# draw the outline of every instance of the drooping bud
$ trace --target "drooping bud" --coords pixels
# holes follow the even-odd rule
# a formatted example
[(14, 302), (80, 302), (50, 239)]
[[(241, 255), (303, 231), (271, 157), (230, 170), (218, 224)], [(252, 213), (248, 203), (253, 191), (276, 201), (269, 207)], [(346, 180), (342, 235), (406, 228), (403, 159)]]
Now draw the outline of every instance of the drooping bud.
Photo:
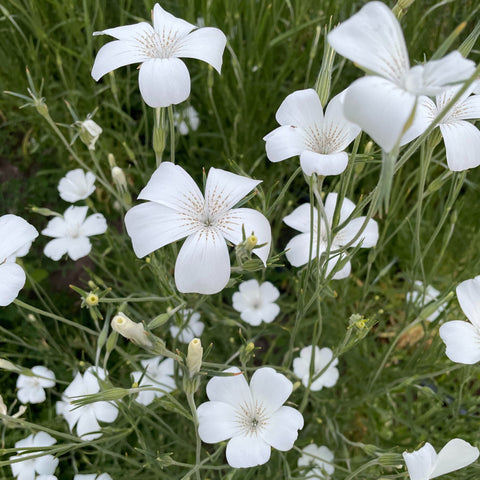
[(121, 312), (120, 312), (112, 319), (111, 324), (112, 329), (117, 332), (124, 337), (130, 340), (137, 345), (149, 348), (153, 346), (152, 342), (148, 338), (148, 334), (143, 325), (143, 324), (134, 322)]
[(101, 134), (103, 130), (97, 123), (90, 119), (88, 119), (82, 122), (79, 122), (80, 130), (79, 136), (83, 143), (87, 146), (89, 150), (95, 150), (95, 144)]

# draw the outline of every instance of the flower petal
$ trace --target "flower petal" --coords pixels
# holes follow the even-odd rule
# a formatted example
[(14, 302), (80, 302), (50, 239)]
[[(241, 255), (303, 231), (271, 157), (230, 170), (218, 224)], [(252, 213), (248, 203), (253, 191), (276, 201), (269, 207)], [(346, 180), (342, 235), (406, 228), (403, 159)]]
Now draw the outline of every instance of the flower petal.
[(276, 116), (277, 122), (281, 125), (289, 125), (306, 129), (319, 125), (323, 120), (323, 109), (316, 91), (312, 89), (306, 89), (294, 92), (286, 97), (277, 111)]
[(4, 263), (0, 265), (0, 306), (6, 306), (13, 302), (17, 297), (20, 291), (24, 286), (26, 279), (25, 273), (21, 267), (15, 263)]
[(269, 304), (263, 306), (260, 311), (262, 318), (265, 323), (271, 323), (276, 317), (280, 312), (280, 308), (277, 304), (273, 303), (267, 303)]
[[(42, 480), (42, 476), (45, 475), (48, 477), (44, 480), (52, 480), (57, 478), (53, 476), (53, 474), (59, 463), (59, 459), (54, 457), (53, 455), (45, 455), (35, 459), (35, 470), (40, 475), (36, 477), (36, 480)], [(48, 478), (51, 474), (53, 478)]]
[(377, 76), (366, 76), (355, 81), (349, 88), (345, 96), (345, 103), (344, 112), (347, 119), (356, 124), (372, 138), (383, 150), (390, 152), (400, 137), (413, 111), (416, 101), (416, 96), (400, 88), (393, 83)]
[(322, 154), (307, 150), (304, 150), (300, 156), (300, 163), (303, 171), (308, 177), (314, 173), (325, 176), (332, 175), (337, 175), (343, 172), (346, 168), (348, 164), (348, 154), (344, 152), (327, 154)]
[(69, 240), (66, 238), (57, 238), (49, 242), (48, 242), (44, 248), (44, 254), (49, 258), (55, 261), (57, 261), (61, 259), (63, 255), (67, 253), (69, 246)]
[(60, 217), (53, 217), (48, 223), (46, 228), (41, 231), (42, 234), (51, 237), (57, 238), (61, 238), (66, 236), (68, 231), (68, 226), (64, 219)]
[(20, 388), (17, 393), (18, 398), (22, 404), (31, 403), (42, 403), (46, 398), (45, 392), (43, 388), (39, 387), (26, 386), (25, 388)]
[(79, 237), (73, 239), (69, 238), (65, 239), (59, 239), (49, 242), (49, 244), (58, 240), (64, 240), (67, 244), (68, 254), (71, 259), (75, 261), (86, 256), (90, 253), (92, 246), (90, 240), (86, 237)]
[(24, 247), (24, 245), (29, 244), (38, 236), (38, 232), (34, 227), (21, 217), (11, 214), (7, 214), (0, 217), (0, 265), (6, 258), (11, 256)]
[(273, 302), (278, 299), (278, 298), (280, 294), (279, 290), (270, 282), (266, 281), (260, 285), (260, 289), (262, 300), (265, 302)]
[(63, 217), (68, 226), (74, 224), (80, 225), (84, 223), (88, 210), (88, 206), (83, 206), (81, 207), (72, 205), (65, 211)]
[(467, 442), (458, 438), (456, 438), (449, 441), (438, 454), (434, 469), (431, 473), (429, 478), (432, 479), (450, 472), (455, 471), (473, 463), (479, 456), (479, 452), (478, 448), (474, 447)]
[(274, 448), (281, 451), (287, 451), (291, 449), (298, 436), (298, 430), (303, 428), (304, 424), (304, 420), (302, 414), (294, 408), (286, 406), (283, 406), (274, 413), (270, 418), (267, 424), (260, 434), (264, 441)]
[(440, 327), (439, 334), (446, 346), (446, 355), (453, 362), (465, 364), (474, 364), (480, 361), (480, 332), (469, 322), (456, 320), (447, 322)]
[(247, 436), (237, 436), (232, 438), (227, 445), (226, 452), (227, 463), (234, 468), (247, 468), (265, 464), (270, 459), (271, 451), (271, 447), (263, 439), (258, 436)]
[[(311, 208), (312, 208), (310, 203), (304, 203), (291, 212), (290, 214), (283, 218), (283, 222), (290, 227), (294, 229), (303, 233), (311, 232), (312, 227), (310, 219), (311, 219)], [(313, 213), (313, 218), (314, 222), (313, 229), (314, 231), (316, 229), (317, 219), (317, 212), (315, 209)]]
[[(335, 210), (338, 200), (338, 194), (332, 192), (327, 195), (325, 202), (325, 213), (329, 224), (332, 225)], [(343, 223), (351, 216), (357, 206), (350, 200), (346, 197), (344, 197), (340, 209), (339, 224)]]
[(257, 245), (265, 245), (262, 247), (252, 249), (253, 253), (259, 257), (265, 265), (271, 248), (271, 227), (266, 217), (261, 213), (255, 210), (248, 208), (235, 208), (226, 213), (219, 222), (218, 227), (226, 239), (236, 245), (243, 240), (242, 226), (247, 237), (253, 234), (257, 237)]
[(219, 28), (206, 27), (200, 28), (192, 32), (179, 42), (179, 44), (175, 51), (175, 55), (182, 58), (192, 58), (204, 61), (214, 67), (221, 74), (222, 58), (226, 43), (226, 36)]
[(199, 424), (198, 431), (201, 440), (206, 443), (216, 443), (233, 437), (237, 429), (235, 419), (237, 414), (235, 408), (230, 404), (224, 402), (214, 401), (210, 401), (202, 404), (197, 408), (197, 412)]
[[(377, 222), (371, 218), (360, 235), (350, 246), (356, 246), (360, 244), (362, 248), (370, 248), (376, 245), (379, 237), (378, 226)], [(358, 233), (361, 229), (365, 221), (366, 217), (359, 217), (352, 220), (339, 232), (335, 238), (335, 243), (340, 246), (343, 246), (347, 244), (356, 237)]]
[(368, 3), (363, 7), (358, 12), (329, 33), (327, 38), (330, 44), (338, 53), (368, 70), (384, 77), (394, 82), (400, 82), (409, 69), (408, 54), (402, 30), (398, 21), (390, 9), (385, 4), (376, 1)]
[(480, 276), (462, 282), (456, 287), (456, 292), (459, 303), (463, 311), (467, 317), (477, 328), (480, 332)]
[(455, 118), (460, 120), (475, 119), (480, 119), (480, 95), (472, 95), (465, 100), (457, 107), (452, 110), (454, 110), (453, 114)]
[(142, 63), (139, 73), (139, 86), (142, 97), (146, 104), (153, 108), (164, 107), (180, 103), (187, 99), (190, 94), (190, 76), (187, 68), (184, 62), (177, 58), (173, 57), (169, 58), (152, 58)]
[(213, 294), (220, 292), (227, 284), (230, 277), (230, 259), (227, 246), (225, 240), (222, 236), (216, 229), (208, 228), (202, 228), (202, 229), (188, 237), (181, 248), (176, 261), (175, 268), (175, 282), (178, 290), (183, 293), (190, 293)]
[(103, 234), (107, 229), (107, 223), (105, 218), (101, 213), (97, 213), (87, 217), (80, 229), (81, 235), (88, 236)]
[(463, 120), (459, 120), (454, 122), (441, 123), (440, 126), (445, 145), (448, 168), (453, 171), (462, 171), (470, 168), (474, 168), (480, 165), (480, 130), (471, 123)]
[[(102, 434), (100, 431), (101, 429), (95, 416), (93, 408), (89, 404), (82, 412), (78, 419), (77, 428), (76, 426), (77, 435), (86, 441), (95, 440), (93, 439), (99, 438)], [(100, 432), (98, 433), (92, 433), (94, 432)]]
[(403, 455), (411, 480), (429, 480), (433, 468), (437, 458), (437, 455), (433, 447), (430, 443), (426, 442), (424, 446), (418, 450), (411, 453), (404, 452)]
[(245, 403), (250, 404), (252, 400), (251, 397), (250, 389), (243, 373), (236, 367), (231, 367), (223, 371), (225, 372), (236, 374), (231, 376), (217, 376), (212, 378), (208, 383), (206, 388), (206, 392), (209, 399), (214, 402), (221, 402), (226, 403), (235, 407)]
[[(297, 267), (302, 266), (309, 262), (310, 242), (310, 232), (294, 236), (287, 244), (285, 248), (287, 259), (292, 266)], [(310, 259), (316, 258), (317, 246), (316, 236), (314, 234), (312, 245), (312, 250)], [(325, 247), (321, 242), (319, 252), (320, 254), (324, 251)]]
[(163, 9), (157, 2), (153, 9), (153, 25), (156, 32), (161, 35), (165, 32), (170, 32), (178, 34), (180, 36), (184, 36), (197, 27), (182, 19), (176, 17), (171, 14)]
[(95, 414), (97, 420), (108, 423), (115, 421), (118, 415), (118, 407), (114, 404), (109, 402), (103, 401), (99, 401), (91, 404)]
[(437, 108), (434, 102), (425, 96), (420, 96), (417, 101), (416, 109), (414, 119), (411, 125), (404, 134), (401, 139), (399, 145), (402, 146), (413, 140), (422, 134), (433, 121), (436, 116), (437, 116), (438, 112)]
[(272, 162), (278, 162), (301, 154), (306, 149), (305, 138), (305, 132), (300, 128), (289, 125), (285, 125), (277, 128), (268, 134), (262, 139), (266, 142), (265, 146), (268, 159)]
[(277, 411), (286, 401), (292, 392), (293, 384), (285, 375), (277, 372), (272, 368), (268, 367), (264, 367), (256, 370), (250, 381), (250, 388), (254, 401), (263, 406), (267, 411), (272, 413)]

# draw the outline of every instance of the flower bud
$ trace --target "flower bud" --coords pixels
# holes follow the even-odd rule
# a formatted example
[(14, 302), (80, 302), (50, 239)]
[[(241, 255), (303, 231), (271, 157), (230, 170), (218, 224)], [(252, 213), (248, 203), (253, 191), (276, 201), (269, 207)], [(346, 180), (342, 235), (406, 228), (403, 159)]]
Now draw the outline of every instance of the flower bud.
[(256, 246), (258, 242), (258, 238), (253, 234), (252, 234), (248, 237), (247, 238), (245, 243), (245, 247), (250, 251)]
[(143, 324), (134, 322), (129, 319), (126, 315), (120, 312), (112, 319), (111, 324), (112, 329), (117, 332), (124, 337), (130, 340), (137, 345), (149, 348), (153, 346), (152, 342), (147, 337), (148, 333), (144, 328)]
[(21, 370), (21, 368), (15, 365), (9, 361), (2, 359), (0, 359), (0, 369), (1, 369), (14, 372), (20, 372)]
[(187, 365), (189, 372), (190, 376), (192, 376), (199, 372), (202, 364), (203, 348), (201, 342), (199, 338), (194, 338), (188, 345), (187, 361)]
[(103, 130), (97, 123), (90, 119), (88, 119), (82, 122), (79, 122), (80, 127), (80, 131), (79, 136), (83, 143), (87, 146), (89, 150), (95, 150), (95, 144), (101, 134)]
[(99, 302), (99, 297), (95, 293), (91, 292), (85, 297), (85, 302), (88, 307), (90, 307), (97, 306)]
[(111, 170), (111, 175), (114, 182), (116, 184), (120, 191), (127, 191), (128, 187), (127, 188), (127, 183), (125, 175), (123, 171), (120, 167), (116, 166), (114, 166)]

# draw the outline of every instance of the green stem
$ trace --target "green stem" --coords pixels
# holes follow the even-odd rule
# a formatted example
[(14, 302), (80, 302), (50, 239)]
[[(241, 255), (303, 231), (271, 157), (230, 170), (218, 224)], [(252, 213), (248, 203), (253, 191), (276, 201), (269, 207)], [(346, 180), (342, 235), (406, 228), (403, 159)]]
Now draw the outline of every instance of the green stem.
[(171, 104), (168, 108), (169, 123), (170, 131), (170, 161), (175, 164), (175, 139), (176, 141), (175, 132), (175, 127), (174, 116), (173, 107)]
[(153, 149), (155, 153), (156, 161), (156, 167), (158, 168), (162, 161), (162, 157), (165, 146), (165, 109), (160, 107), (161, 108), (155, 108), (154, 113), (154, 119), (153, 142)]
[(198, 429), (199, 424), (198, 419), (197, 412), (194, 399), (194, 393), (187, 393), (186, 395), (189, 407), (191, 411), (194, 424), (196, 439), (196, 468), (195, 472), (197, 480), (201, 480), (200, 472), (199, 471), (199, 467), (201, 463), (201, 440), (199, 436)]

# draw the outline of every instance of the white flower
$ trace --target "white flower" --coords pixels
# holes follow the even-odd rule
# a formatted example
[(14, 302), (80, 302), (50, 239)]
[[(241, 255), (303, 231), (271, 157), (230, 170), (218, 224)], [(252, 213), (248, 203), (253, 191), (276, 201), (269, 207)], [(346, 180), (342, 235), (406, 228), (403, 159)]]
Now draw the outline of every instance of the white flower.
[[(310, 220), (311, 206), (308, 202), (297, 208), (282, 220), (290, 227), (302, 233), (294, 237), (289, 241), (286, 247), (286, 255), (289, 262), (296, 267), (306, 264), (309, 260), (310, 240), (312, 228)], [(319, 256), (328, 250), (328, 236), (331, 232), (333, 218), (338, 197), (337, 193), (328, 193), (324, 206), (327, 223), (323, 217), (320, 222), (320, 234), (318, 239), (318, 212), (314, 209), (313, 222), (313, 241), (310, 259), (317, 258), (317, 239)], [(365, 217), (358, 217), (349, 221), (331, 240), (330, 251), (339, 249), (355, 238), (364, 222)], [(376, 221), (370, 219), (361, 235), (349, 246), (356, 246), (360, 244), (364, 248), (370, 248), (376, 245), (378, 238), (378, 226)], [(345, 223), (355, 209), (355, 204), (345, 197), (341, 206), (339, 224)], [(334, 274), (333, 279), (339, 279), (345, 278), (350, 274), (351, 266), (349, 260), (339, 271)], [(327, 274), (332, 270), (341, 257), (337, 256), (329, 259), (326, 270)]]
[(78, 122), (80, 129), (79, 136), (83, 143), (87, 146), (89, 150), (95, 150), (95, 144), (101, 134), (102, 134), (103, 130), (96, 122), (88, 118), (84, 121)]
[(62, 415), (68, 423), (72, 433), (75, 426), (77, 435), (83, 440), (88, 441), (96, 439), (102, 435), (100, 426), (98, 421), (109, 423), (114, 422), (118, 414), (118, 409), (116, 405), (112, 403), (104, 401), (99, 401), (80, 406), (72, 404), (72, 400), (78, 400), (79, 397), (97, 393), (101, 390), (98, 379), (106, 379), (106, 373), (101, 367), (89, 367), (84, 374), (77, 373), (71, 384), (67, 387), (62, 396), (62, 400), (56, 404), (57, 414)]
[[(439, 60), (430, 61), (422, 65), (417, 65), (411, 68), (403, 34), (398, 21), (390, 9), (382, 2), (369, 2), (358, 12), (329, 33), (328, 40), (331, 46), (339, 53), (374, 75), (368, 75), (355, 81), (348, 89), (344, 102), (344, 113), (347, 118), (361, 127), (385, 151), (389, 152), (399, 140), (413, 111), (419, 95), (435, 95), (441, 93), (449, 84), (468, 79), (474, 72), (475, 66), (473, 62), (464, 58), (457, 50)], [(401, 139), (400, 145), (407, 143), (423, 132), (412, 127)]]
[(321, 349), (316, 345), (314, 349), (313, 377), (310, 377), (310, 368), (312, 353), (312, 346), (308, 346), (301, 349), (299, 357), (294, 359), (293, 364), (294, 374), (301, 379), (304, 386), (308, 387), (310, 382), (328, 366), (328, 368), (317, 378), (310, 384), (310, 390), (314, 391), (318, 391), (325, 387), (332, 387), (336, 384), (339, 377), (339, 373), (336, 367), (338, 364), (338, 358), (333, 359), (333, 353), (331, 349), (326, 347)]
[(141, 94), (145, 102), (152, 107), (164, 107), (184, 101), (190, 95), (190, 76), (185, 63), (179, 58), (195, 58), (209, 63), (220, 73), (223, 53), (226, 43), (226, 36), (217, 28), (199, 28), (166, 12), (156, 3), (153, 10), (153, 27), (146, 22), (109, 29), (94, 33), (94, 35), (106, 34), (114, 37), (118, 40), (106, 44), (98, 52), (92, 70), (92, 77), (97, 81), (105, 74), (117, 68), (134, 63), (141, 63), (139, 74), (139, 85)]
[(437, 455), (431, 443), (426, 442), (424, 446), (418, 450), (411, 453), (404, 452), (403, 455), (411, 480), (429, 480), (462, 468), (474, 462), (479, 457), (479, 450), (463, 440), (456, 438), (447, 443)]
[(183, 135), (187, 135), (191, 131), (197, 131), (200, 122), (198, 113), (193, 106), (188, 106), (180, 112), (175, 111), (174, 116), (175, 126), (177, 127), (180, 134)]
[[(21, 480), (44, 480), (57, 479), (53, 474), (58, 464), (59, 460), (52, 455), (48, 454), (11, 464), (13, 476)], [(15, 446), (18, 450), (18, 455), (10, 457), (11, 461), (35, 455), (39, 452), (30, 451), (26, 452), (21, 448), (36, 448), (41, 451), (42, 447), (47, 447), (56, 443), (56, 439), (44, 432), (38, 432), (27, 437), (15, 443)]]
[(26, 255), (33, 241), (38, 235), (37, 231), (34, 227), (21, 217), (10, 214), (0, 216), (0, 306), (7, 306), (15, 300), (19, 292), (25, 283), (26, 277), (24, 270), (19, 265), (15, 263), (16, 258)]
[(266, 282), (259, 284), (258, 280), (253, 279), (241, 283), (239, 286), (239, 291), (234, 293), (232, 298), (233, 302), (233, 308), (241, 313), (240, 318), (247, 323), (253, 326), (258, 326), (263, 321), (268, 324), (273, 321), (280, 311), (280, 307), (274, 303), (279, 296), (279, 291), (271, 282)]
[(58, 260), (66, 253), (72, 260), (76, 260), (89, 254), (91, 250), (92, 246), (88, 237), (94, 235), (102, 234), (107, 230), (107, 225), (104, 215), (97, 213), (86, 218), (88, 207), (84, 207), (70, 206), (64, 213), (64, 217), (55, 217), (49, 221), (48, 226), (40, 233), (55, 239), (47, 243), (44, 249), (44, 254), (53, 260)]
[(184, 343), (190, 343), (190, 341), (197, 337), (200, 337), (203, 332), (204, 328), (204, 323), (200, 321), (201, 315), (197, 312), (195, 312), (191, 309), (185, 309), (179, 312), (180, 316), (183, 318), (182, 324), (180, 326), (176, 324), (170, 326), (170, 334), (181, 342)]
[(46, 396), (44, 388), (50, 388), (55, 386), (55, 373), (43, 366), (35, 366), (30, 369), (35, 376), (31, 376), (20, 374), (17, 380), (16, 386), (18, 389), (17, 396), (21, 403), (25, 404), (28, 403), (40, 403), (46, 400)]
[(238, 368), (233, 367), (224, 371), (237, 374), (233, 376), (220, 376), (212, 378), (208, 383), (206, 388), (209, 401), (200, 405), (197, 410), (199, 423), (198, 431), (201, 439), (206, 443), (216, 443), (229, 439), (226, 450), (226, 457), (229, 465), (235, 468), (251, 467), (264, 464), (270, 459), (271, 447), (281, 451), (291, 450), (298, 435), (298, 430), (303, 428), (304, 422), (301, 413), (291, 407), (283, 405), (292, 392), (293, 385), (285, 376), (268, 367), (257, 369), (250, 380), (250, 387)]
[(267, 157), (273, 162), (278, 162), (300, 154), (300, 162), (302, 169), (307, 176), (316, 173), (320, 175), (337, 175), (344, 171), (348, 163), (348, 154), (344, 150), (360, 132), (360, 128), (347, 120), (343, 114), (343, 101), (346, 91), (342, 92), (331, 100), (326, 109), (325, 116), (317, 93), (312, 89), (307, 89), (294, 92), (286, 97), (276, 113), (276, 119), (281, 126), (265, 136)]
[(107, 473), (96, 475), (98, 474), (76, 474), (73, 479), (74, 480), (112, 480), (112, 477)]
[(258, 211), (246, 208), (233, 208), (243, 197), (258, 185), (259, 181), (214, 168), (209, 170), (204, 197), (193, 180), (182, 167), (169, 162), (162, 162), (137, 198), (150, 201), (131, 208), (125, 216), (125, 223), (136, 255), (140, 258), (174, 241), (187, 237), (177, 257), (175, 268), (175, 282), (179, 291), (185, 293), (195, 292), (205, 294), (219, 293), (227, 284), (230, 277), (230, 259), (225, 239), (236, 245), (242, 241), (242, 225), (247, 236), (254, 232), (260, 244), (266, 245), (253, 251), (265, 265), (270, 250), (271, 232), (268, 220)]
[(60, 181), (58, 185), (58, 190), (61, 198), (65, 201), (71, 203), (75, 203), (76, 201), (85, 199), (91, 195), (96, 188), (94, 184), (97, 177), (90, 171), (86, 173), (81, 169), (76, 169), (68, 172)]
[(302, 449), (302, 455), (298, 461), (298, 467), (310, 467), (305, 478), (327, 479), (334, 472), (334, 468), (333, 464), (334, 456), (333, 452), (325, 446), (318, 446), (315, 444), (310, 444)]
[[(424, 286), (424, 284), (420, 281), (415, 281), (413, 291), (406, 294), (406, 300), (423, 308), (423, 307), (432, 302), (436, 302), (438, 298), (441, 293), (431, 285)], [(437, 309), (424, 319), (432, 323), (445, 309), (448, 302), (444, 302), (437, 307)]]
[(143, 371), (138, 371), (132, 372), (133, 380), (139, 384), (139, 387), (148, 386), (157, 388), (160, 390), (149, 390), (141, 391), (136, 399), (137, 402), (146, 406), (152, 403), (155, 398), (161, 397), (166, 393), (171, 392), (175, 387), (175, 382), (173, 377), (174, 371), (174, 361), (170, 358), (163, 359), (163, 357), (159, 356), (151, 359), (142, 360)]
[(466, 364), (473, 364), (480, 361), (480, 275), (472, 279), (466, 280), (457, 286), (456, 291), (457, 297), (461, 308), (471, 323), (464, 321), (458, 320), (446, 322), (440, 327), (439, 334), (446, 346), (446, 354), (448, 358), (454, 362)]
[[(480, 95), (471, 95), (475, 87), (475, 82), (462, 95), (438, 124), (445, 144), (448, 168), (453, 171), (462, 171), (480, 165), (480, 130), (467, 120), (480, 118)], [(450, 102), (462, 87), (461, 85), (449, 89), (436, 97), (436, 104), (426, 96), (420, 97), (416, 115), (416, 123), (424, 123), (423, 128), (427, 127), (434, 119)]]

